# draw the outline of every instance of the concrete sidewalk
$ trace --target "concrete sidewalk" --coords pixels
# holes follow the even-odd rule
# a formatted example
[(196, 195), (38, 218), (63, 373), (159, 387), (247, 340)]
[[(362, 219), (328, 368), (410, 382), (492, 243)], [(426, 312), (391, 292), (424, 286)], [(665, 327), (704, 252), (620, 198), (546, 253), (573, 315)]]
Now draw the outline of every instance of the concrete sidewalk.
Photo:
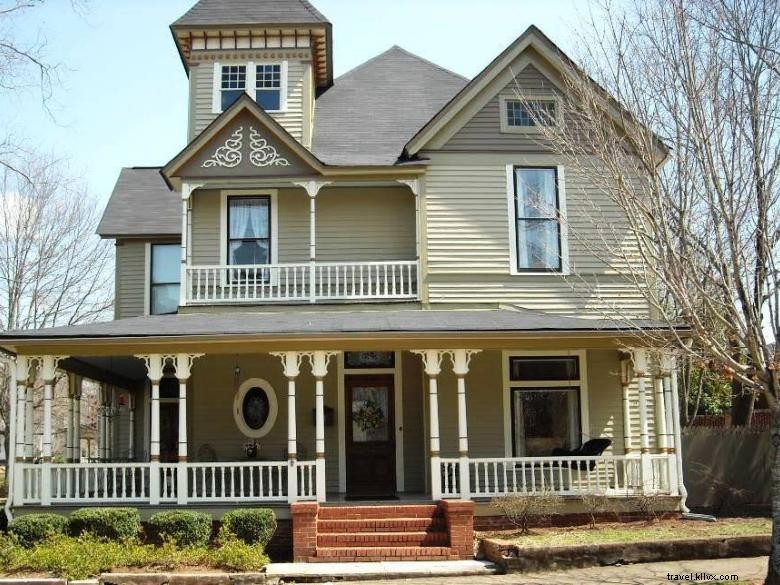
[(429, 579), (433, 577), (449, 579), (456, 577), (471, 579), (495, 574), (495, 566), (490, 562), (471, 560), (461, 561), (409, 561), (330, 563), (271, 563), (265, 568), (265, 573), (270, 579), (281, 579), (285, 583), (315, 579), (325, 582), (331, 581), (352, 581), (361, 580), (365, 581), (389, 579)]
[[(657, 585), (677, 582), (689, 582), (712, 583), (717, 582), (695, 573), (715, 575), (716, 579), (723, 575), (737, 575), (741, 583), (762, 583), (765, 575), (768, 559), (766, 557), (679, 561), (590, 568), (556, 572), (525, 574), (493, 575), (473, 575), (465, 577), (443, 576), (431, 577), (403, 578), (399, 580), (383, 579), (353, 581), (354, 585), (366, 584), (379, 585), (556, 585)], [(683, 576), (683, 581), (668, 580), (668, 574)], [(691, 580), (685, 580), (686, 574), (694, 574)]]

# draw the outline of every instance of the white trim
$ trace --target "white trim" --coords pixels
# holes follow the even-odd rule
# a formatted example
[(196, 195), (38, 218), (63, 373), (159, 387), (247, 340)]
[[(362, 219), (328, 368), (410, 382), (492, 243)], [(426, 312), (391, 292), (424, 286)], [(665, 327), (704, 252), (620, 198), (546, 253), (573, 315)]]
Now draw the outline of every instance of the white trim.
[[(566, 276), (571, 274), (571, 267), (569, 253), (567, 210), (564, 165), (547, 165), (522, 161), (506, 164), (506, 179), (507, 209), (509, 240), (509, 273), (513, 276)], [(559, 225), (560, 241), (561, 269), (556, 271), (518, 270), (517, 263), (518, 259), (517, 240), (517, 218), (515, 212), (515, 182), (514, 171), (516, 167), (529, 168), (556, 168), (557, 186), (558, 212), (560, 219)]]
[[(588, 377), (587, 364), (587, 350), (502, 350), (502, 391), (504, 438), (504, 451), (505, 457), (512, 457), (511, 387), (559, 387), (563, 384), (579, 386), (580, 396), (580, 415), (581, 437), (582, 444), (590, 438)], [(578, 356), (580, 376), (578, 383), (569, 380), (557, 381), (509, 381), (509, 357), (530, 357), (539, 356)]]
[(278, 190), (274, 189), (227, 189), (220, 192), (220, 265), (224, 266), (228, 265), (227, 256), (227, 205), (228, 197), (241, 196), (270, 196), (271, 206), (271, 237), (270, 264), (276, 264), (278, 257), (278, 242), (279, 238), (278, 227)]
[[(233, 413), (236, 424), (240, 431), (247, 437), (255, 439), (264, 437), (271, 431), (276, 421), (278, 413), (278, 403), (275, 391), (272, 385), (266, 380), (259, 378), (251, 378), (244, 381), (239, 387), (234, 397), (233, 406)], [(269, 412), (267, 420), (260, 429), (252, 429), (247, 425), (243, 415), (243, 401), (246, 394), (254, 387), (260, 388), (266, 393), (269, 403)]]
[(144, 316), (150, 316), (150, 305), (151, 301), (150, 297), (151, 291), (151, 242), (145, 242), (144, 256), (145, 254), (144, 265)]
[(394, 406), (396, 477), (396, 491), (403, 492), (405, 487), (403, 431), (403, 384), (402, 351), (394, 351), (394, 368), (346, 368), (344, 364), (344, 352), (339, 352), (337, 360), (337, 374), (338, 378), (337, 397), (341, 414), (338, 418), (338, 449), (339, 493), (346, 493), (346, 422), (345, 377), (351, 375), (364, 375), (391, 374), (394, 378)]
[(532, 134), (540, 134), (543, 129), (539, 126), (510, 126), (508, 123), (508, 112), (507, 103), (511, 101), (514, 102), (550, 102), (554, 104), (555, 110), (555, 126), (562, 126), (561, 99), (554, 94), (548, 93), (541, 93), (529, 92), (516, 97), (512, 97), (504, 95), (499, 96), (500, 108), (499, 107), (500, 123), (500, 133), (507, 133)]
[(222, 112), (221, 105), (221, 64), (219, 61), (215, 61), (213, 67), (212, 92), (212, 114), (219, 114)]

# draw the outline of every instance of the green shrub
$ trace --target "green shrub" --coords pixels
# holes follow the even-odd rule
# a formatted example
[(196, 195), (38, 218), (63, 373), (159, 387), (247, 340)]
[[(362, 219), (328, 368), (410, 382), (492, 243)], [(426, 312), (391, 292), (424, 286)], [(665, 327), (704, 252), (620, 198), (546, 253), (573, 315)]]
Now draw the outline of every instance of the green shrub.
[(206, 545), (210, 538), (212, 530), (212, 520), (210, 515), (205, 513), (192, 511), (177, 510), (157, 513), (150, 517), (149, 524), (163, 540), (170, 540), (181, 546), (199, 546)]
[(248, 544), (234, 537), (222, 537), (217, 547), (208, 550), (203, 562), (212, 568), (230, 571), (238, 571), (242, 572), (257, 571), (269, 562), (261, 544)]
[(65, 533), (68, 526), (68, 517), (50, 513), (40, 513), (21, 516), (13, 519), (9, 525), (9, 531), (17, 540), (23, 546), (30, 547), (52, 536)]
[(84, 534), (90, 534), (98, 538), (113, 540), (136, 539), (141, 529), (139, 510), (132, 508), (83, 508), (74, 512), (70, 518), (69, 530), (72, 535), (77, 536)]
[(227, 537), (231, 535), (247, 544), (252, 545), (258, 544), (264, 547), (269, 542), (276, 529), (276, 517), (271, 509), (238, 509), (225, 514), (222, 519), (222, 535)]

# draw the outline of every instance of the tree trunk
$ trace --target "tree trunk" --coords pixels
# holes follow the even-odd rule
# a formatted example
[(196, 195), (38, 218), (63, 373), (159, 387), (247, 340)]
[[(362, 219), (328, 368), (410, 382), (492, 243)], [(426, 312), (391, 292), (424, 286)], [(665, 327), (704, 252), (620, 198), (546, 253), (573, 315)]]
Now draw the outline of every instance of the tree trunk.
[(751, 424), (755, 400), (755, 395), (751, 392), (745, 390), (742, 383), (735, 379), (732, 383), (731, 418), (731, 422), (732, 426), (748, 426)]
[(773, 449), (772, 474), (772, 514), (773, 520), (771, 549), (767, 577), (765, 581), (765, 585), (780, 585), (780, 404), (775, 404), (772, 409), (772, 419), (771, 438)]

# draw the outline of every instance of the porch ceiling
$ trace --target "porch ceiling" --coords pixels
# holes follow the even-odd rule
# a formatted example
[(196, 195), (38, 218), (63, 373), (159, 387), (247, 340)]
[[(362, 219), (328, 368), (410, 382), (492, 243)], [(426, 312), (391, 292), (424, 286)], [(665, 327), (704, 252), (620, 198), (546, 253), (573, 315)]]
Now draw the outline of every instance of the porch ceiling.
[[(495, 347), (512, 346), (524, 339), (560, 339), (571, 346), (573, 338), (583, 339), (575, 344), (582, 347), (585, 339), (594, 339), (613, 347), (622, 338), (631, 339), (633, 345), (642, 342), (635, 337), (639, 330), (667, 330), (666, 323), (649, 320), (626, 321), (572, 318), (522, 309), (488, 309), (484, 310), (374, 310), (326, 312), (309, 311), (270, 313), (265, 312), (201, 313), (140, 317), (91, 324), (26, 331), (11, 331), (0, 334), (0, 346), (12, 352), (55, 351), (73, 354), (72, 349), (90, 346), (94, 350), (85, 355), (116, 355), (118, 345), (128, 348), (138, 347), (145, 351), (155, 344), (162, 344), (162, 351), (171, 351), (173, 346), (209, 345), (209, 352), (236, 352), (244, 344), (244, 351), (262, 351), (271, 348), (295, 349), (297, 344), (306, 343), (313, 348), (324, 344), (335, 349), (350, 349), (354, 346), (366, 349), (383, 346), (405, 349), (434, 343), (436, 347), (464, 346), (489, 347), (484, 343), (492, 339)], [(681, 325), (677, 330), (684, 335), (686, 328)]]

